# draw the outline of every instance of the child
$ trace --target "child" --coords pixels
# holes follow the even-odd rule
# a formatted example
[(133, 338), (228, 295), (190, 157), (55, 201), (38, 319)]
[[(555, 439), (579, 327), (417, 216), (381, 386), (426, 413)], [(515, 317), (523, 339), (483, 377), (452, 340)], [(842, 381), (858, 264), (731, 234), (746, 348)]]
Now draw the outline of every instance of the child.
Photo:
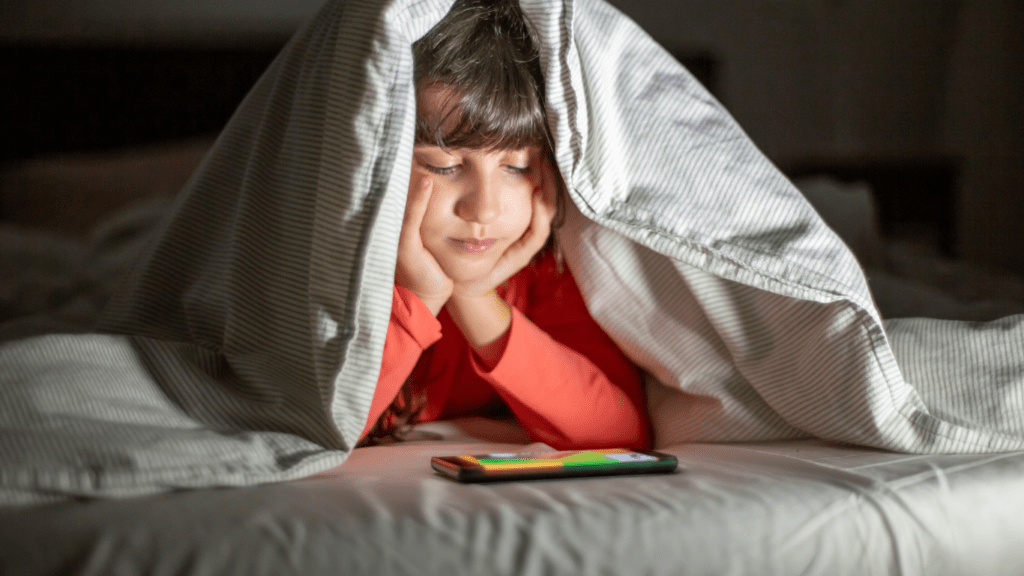
[(560, 449), (592, 447), (649, 447), (651, 440), (643, 390), (637, 370), (589, 315), (571, 274), (557, 260), (550, 232), (561, 202), (561, 180), (551, 161), (550, 139), (543, 104), (543, 83), (537, 50), (532, 44), (524, 16), (515, 0), (459, 0), (444, 19), (414, 45), (417, 127), (412, 171), (397, 260), (392, 309), (379, 380), (361, 443), (372, 444), (398, 438), (412, 422), (471, 415), (494, 415), (508, 407), (534, 439)]

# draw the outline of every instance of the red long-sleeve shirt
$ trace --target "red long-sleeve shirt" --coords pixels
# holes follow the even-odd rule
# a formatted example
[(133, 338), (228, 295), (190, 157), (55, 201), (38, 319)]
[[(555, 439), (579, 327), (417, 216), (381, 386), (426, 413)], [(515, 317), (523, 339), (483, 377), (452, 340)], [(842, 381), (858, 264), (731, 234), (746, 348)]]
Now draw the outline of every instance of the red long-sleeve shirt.
[[(488, 413), (506, 404), (535, 441), (543, 442), (557, 449), (612, 447), (646, 448), (651, 445), (650, 425), (639, 372), (589, 315), (575, 282), (567, 269), (560, 271), (550, 256), (514, 275), (498, 293), (513, 309), (506, 347), (496, 366), (489, 372), (480, 364), (465, 338), (444, 309), (436, 319), (417, 296), (401, 286), (394, 287), (392, 310), (384, 351), (381, 370), (363, 437), (371, 429), (420, 360), (426, 364), (418, 368), (418, 375), (426, 375), (426, 402), (419, 421), (427, 421)], [(421, 353), (433, 344), (434, 348), (429, 356)]]

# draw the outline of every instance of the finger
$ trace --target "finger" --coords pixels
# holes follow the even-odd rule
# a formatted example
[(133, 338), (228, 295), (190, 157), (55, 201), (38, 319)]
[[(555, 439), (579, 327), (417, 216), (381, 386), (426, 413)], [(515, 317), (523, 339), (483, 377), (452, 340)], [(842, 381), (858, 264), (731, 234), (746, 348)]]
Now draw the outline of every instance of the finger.
[(543, 186), (534, 191), (532, 202), (532, 215), (530, 227), (520, 240), (522, 248), (533, 251), (530, 256), (542, 247), (547, 240), (551, 232), (551, 225), (557, 209), (556, 204), (550, 195), (550, 191)]
[(557, 168), (549, 158), (545, 157), (542, 163), (542, 172), (541, 189), (543, 194), (542, 198), (544, 205), (548, 208), (548, 212), (553, 216), (557, 208), (557, 200), (563, 186), (562, 180)]
[(518, 240), (509, 247), (495, 265), (491, 278), (498, 284), (506, 280), (527, 265), (530, 261), (544, 246), (550, 234), (550, 226), (552, 213), (545, 215), (550, 211), (544, 207), (539, 191), (534, 195), (534, 215), (530, 226)]
[(558, 189), (556, 186), (554, 190), (546, 189), (542, 189), (538, 191), (533, 200), (533, 216), (531, 224), (531, 228), (542, 229), (545, 236), (549, 233), (551, 225), (557, 212), (557, 199)]
[(422, 243), (420, 229), (430, 201), (432, 190), (432, 179), (424, 178), (422, 183), (414, 189), (411, 188), (406, 204), (400, 242), (412, 242), (418, 245)]
[(542, 181), (540, 186), (534, 190), (532, 198), (532, 214), (530, 226), (519, 240), (509, 248), (506, 254), (513, 255), (519, 253), (525, 253), (525, 261), (527, 261), (543, 247), (551, 233), (551, 224), (557, 210), (557, 203), (555, 195), (558, 191), (558, 185), (550, 186), (550, 179), (546, 178), (547, 183)]
[(407, 200), (405, 213), (407, 218), (414, 219), (417, 223), (421, 222), (426, 211), (432, 192), (432, 188), (433, 182), (431, 178), (423, 178), (419, 185), (414, 188), (410, 188), (410, 192)]

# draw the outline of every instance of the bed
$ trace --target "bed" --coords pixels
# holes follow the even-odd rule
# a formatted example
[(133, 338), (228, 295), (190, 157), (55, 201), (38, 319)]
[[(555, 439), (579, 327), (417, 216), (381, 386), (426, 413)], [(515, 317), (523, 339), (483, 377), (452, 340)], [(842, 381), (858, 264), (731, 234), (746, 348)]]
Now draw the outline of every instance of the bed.
[(1021, 484), (1024, 473), (1024, 455), (954, 456), (912, 456), (834, 445), (814, 440), (744, 444), (684, 444), (662, 448), (680, 459), (681, 471), (672, 475), (460, 485), (434, 474), (425, 463), (437, 453), (484, 453), (523, 448), (519, 443), (481, 441), (468, 435), (480, 422), (464, 422), (432, 427), (433, 437), (395, 446), (358, 449), (344, 465), (308, 479), (248, 488), (198, 490), (120, 500), (75, 502), (0, 510), (0, 538), (5, 552), (0, 562), (3, 574), (247, 574), (436, 574), (459, 575), (622, 574), (882, 574), (973, 575), (1018, 573), (1024, 563)]
[[(663, 441), (658, 448), (679, 458), (680, 470), (671, 475), (460, 485), (431, 472), (429, 456), (539, 450), (513, 421), (470, 419), (419, 425), (407, 443), (355, 449), (345, 462), (310, 477), (252, 486), (219, 486), (118, 498), (66, 498), (0, 507), (0, 574), (606, 574), (1011, 574), (1024, 572), (1024, 453), (914, 455), (802, 437), (773, 441), (712, 443)], [(0, 344), (11, 359), (27, 338), (91, 332), (101, 310), (211, 143), (208, 126), (185, 134), (125, 137), (112, 146), (108, 132), (99, 146), (31, 143), (31, 150), (6, 149), (0, 191)], [(950, 255), (941, 213), (922, 216), (939, 227), (933, 242), (899, 236), (901, 223), (877, 196), (885, 187), (881, 159), (859, 173), (818, 161), (787, 167), (802, 191), (853, 251), (867, 271), (873, 295), (885, 318), (924, 316), (983, 321), (1024, 312), (1024, 281), (1009, 274), (995, 273)], [(946, 162), (916, 166), (922, 182), (949, 177)], [(55, 379), (74, 379), (80, 367), (70, 362), (56, 368)], [(203, 59), (217, 70), (238, 69), (237, 60)], [(202, 78), (248, 83), (213, 71)], [(205, 87), (218, 95), (232, 91), (217, 85)], [(266, 58), (267, 47), (259, 47), (251, 58)], [(709, 66), (705, 53), (694, 68)], [(5, 48), (23, 55), (25, 46)]]

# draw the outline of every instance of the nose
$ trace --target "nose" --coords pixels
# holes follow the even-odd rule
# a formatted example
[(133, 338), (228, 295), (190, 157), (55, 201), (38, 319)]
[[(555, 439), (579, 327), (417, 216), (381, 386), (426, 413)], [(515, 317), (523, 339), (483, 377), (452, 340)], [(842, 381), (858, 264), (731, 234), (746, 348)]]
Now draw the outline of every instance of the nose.
[(470, 185), (461, 196), (456, 206), (457, 215), (464, 220), (480, 224), (488, 224), (497, 219), (500, 214), (501, 200), (498, 187), (485, 173), (471, 180)]

